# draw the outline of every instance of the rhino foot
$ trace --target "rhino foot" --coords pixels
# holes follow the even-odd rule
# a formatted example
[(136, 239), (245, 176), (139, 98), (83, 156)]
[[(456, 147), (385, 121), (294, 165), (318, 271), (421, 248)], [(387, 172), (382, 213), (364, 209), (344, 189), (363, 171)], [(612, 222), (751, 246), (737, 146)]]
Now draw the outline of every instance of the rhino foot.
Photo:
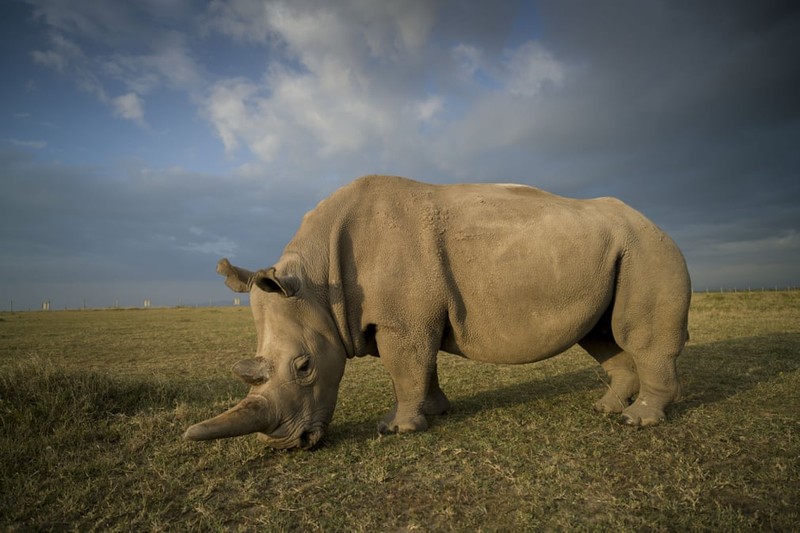
[(427, 429), (428, 425), (426, 417), (422, 414), (411, 417), (404, 420), (392, 413), (386, 419), (378, 423), (377, 429), (379, 434), (384, 435), (395, 433), (406, 433), (410, 432), (423, 431)]
[(659, 424), (666, 419), (663, 409), (649, 405), (646, 401), (639, 398), (633, 404), (622, 411), (622, 418), (624, 423), (635, 426), (649, 426)]
[(622, 398), (613, 393), (610, 389), (603, 397), (594, 404), (595, 411), (605, 414), (611, 414), (622, 413), (623, 411), (630, 403), (628, 398)]

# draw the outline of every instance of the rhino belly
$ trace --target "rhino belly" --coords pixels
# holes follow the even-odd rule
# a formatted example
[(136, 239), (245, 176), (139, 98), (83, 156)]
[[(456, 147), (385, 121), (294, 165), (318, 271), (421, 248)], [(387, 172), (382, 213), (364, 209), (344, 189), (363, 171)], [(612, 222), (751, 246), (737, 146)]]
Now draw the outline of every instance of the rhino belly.
[(599, 320), (610, 304), (615, 286), (617, 251), (611, 231), (578, 213), (553, 211), (551, 215), (530, 218), (521, 215), (495, 219), (477, 212), (476, 218), (482, 223), (449, 233), (445, 251), (447, 259), (442, 270), (448, 297), (448, 323), (442, 348), (472, 359), (496, 363), (526, 363), (544, 359), (564, 351), (582, 339)]
[(504, 286), (495, 283), (492, 289), (475, 292), (468, 290), (461, 291), (451, 307), (443, 337), (442, 350), (472, 359), (492, 363), (515, 364), (527, 363), (546, 359), (566, 350), (584, 338), (597, 323), (611, 304), (614, 287), (612, 271), (604, 275), (597, 275), (589, 280), (582, 278), (570, 280), (566, 283), (514, 283)]
[(446, 328), (441, 350), (473, 360), (498, 364), (522, 364), (543, 360), (563, 352), (573, 346), (587, 334), (602, 316), (603, 310), (586, 314), (582, 319), (571, 319), (555, 316), (546, 319), (538, 317), (516, 327), (509, 326), (509, 321), (485, 321), (480, 325), (464, 325)]

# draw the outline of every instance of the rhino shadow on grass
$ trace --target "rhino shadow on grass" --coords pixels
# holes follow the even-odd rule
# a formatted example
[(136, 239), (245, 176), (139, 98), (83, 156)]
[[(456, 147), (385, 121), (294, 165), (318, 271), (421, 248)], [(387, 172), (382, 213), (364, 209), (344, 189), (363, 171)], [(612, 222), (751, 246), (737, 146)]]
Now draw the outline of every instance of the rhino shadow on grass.
[[(679, 423), (689, 413), (700, 406), (718, 403), (750, 390), (761, 384), (767, 384), (777, 379), (783, 374), (800, 370), (800, 359), (796, 356), (800, 348), (800, 334), (792, 333), (745, 337), (709, 343), (687, 346), (677, 362), (683, 385), (683, 398), (670, 407), (669, 414), (673, 423)], [(487, 411), (529, 405), (532, 410), (539, 408), (539, 404), (549, 404), (553, 398), (592, 394), (602, 387), (605, 379), (599, 366), (592, 365), (587, 354), (587, 367), (493, 388), (489, 377), (478, 384), (483, 390), (470, 395), (456, 394), (452, 396), (452, 410), (445, 416), (431, 417), (432, 427), (442, 426), (472, 419)], [(326, 446), (334, 446), (348, 438), (360, 440), (374, 436), (373, 414), (365, 413), (354, 420), (333, 422), (330, 434), (324, 441)], [(443, 386), (447, 386), (447, 379), (456, 377), (452, 371), (442, 371)]]
[(82, 433), (102, 439), (104, 423), (119, 421), (119, 416), (132, 417), (145, 413), (171, 411), (178, 405), (207, 406), (209, 390), (220, 398), (231, 397), (240, 393), (241, 386), (225, 378), (196, 380), (181, 380), (143, 376), (118, 376), (96, 371), (81, 371), (70, 369), (44, 358), (34, 358), (0, 370), (0, 399), (11, 407), (0, 418), (0, 430), (19, 438), (44, 439), (56, 434), (61, 435), (62, 443), (78, 442)]
[[(442, 370), (443, 380), (443, 387), (453, 390), (451, 410), (447, 414), (430, 417), (431, 427), (445, 426), (474, 418), (482, 412), (530, 404), (532, 409), (537, 409), (536, 403), (545, 403), (552, 398), (596, 391), (601, 385), (598, 375), (602, 374), (600, 366), (595, 367), (590, 364), (584, 369), (568, 371), (554, 376), (550, 375), (522, 382), (501, 386), (493, 386), (490, 375), (479, 381), (480, 391), (473, 394), (459, 394), (453, 385), (447, 383), (448, 377), (456, 377), (454, 372)], [(339, 410), (323, 443), (328, 446), (335, 445), (347, 437), (362, 440), (376, 436), (374, 421), (375, 415), (385, 409), (382, 397), (376, 396), (369, 400), (375, 404), (374, 412), (363, 411), (355, 418)], [(482, 363), (470, 361), (469, 365), (482, 365)], [(343, 415), (350, 420), (344, 421), (338, 419)], [(349, 379), (358, 380), (358, 376), (354, 375)], [(589, 404), (587, 411), (594, 413)], [(455, 357), (449, 354), (444, 357)], [(587, 362), (591, 361), (587, 355)]]
[[(675, 422), (696, 407), (720, 402), (747, 391), (761, 384), (768, 384), (784, 374), (800, 370), (800, 333), (781, 333), (772, 335), (745, 337), (709, 343), (687, 346), (678, 360), (678, 367), (683, 387), (682, 398), (670, 407), (669, 412)], [(488, 388), (468, 397), (454, 397), (452, 417), (460, 419), (473, 416), (485, 410), (527, 404), (553, 397), (595, 391), (606, 379), (599, 366), (590, 364), (587, 354), (587, 368), (575, 370), (494, 389)]]
[(673, 405), (670, 411), (677, 420), (697, 407), (721, 402), (752, 389), (761, 384), (767, 384), (777, 379), (783, 374), (800, 370), (800, 333), (779, 333), (778, 334), (744, 337), (703, 344), (687, 346), (678, 361), (678, 365), (684, 389), (682, 400)]

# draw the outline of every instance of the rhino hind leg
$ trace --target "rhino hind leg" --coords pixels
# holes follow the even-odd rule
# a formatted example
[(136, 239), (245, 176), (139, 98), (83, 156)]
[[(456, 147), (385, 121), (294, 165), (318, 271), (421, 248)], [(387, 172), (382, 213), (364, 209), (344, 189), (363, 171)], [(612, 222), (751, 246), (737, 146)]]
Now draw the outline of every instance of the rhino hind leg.
[(688, 339), (688, 313), (691, 297), (691, 284), (683, 257), (673, 242), (656, 228), (652, 226), (649, 231), (638, 234), (637, 251), (631, 250), (620, 258), (613, 302), (611, 308), (610, 324), (614, 339), (619, 346), (632, 356), (641, 387), (635, 401), (621, 412), (623, 420), (630, 425), (643, 426), (658, 424), (665, 419), (664, 411), (667, 405), (679, 399), (681, 390), (676, 367), (677, 359)]
[(610, 380), (605, 393), (594, 405), (595, 410), (602, 413), (621, 413), (631, 403), (631, 399), (639, 392), (640, 383), (633, 357), (618, 346), (611, 336), (600, 332), (595, 332), (579, 343), (586, 351), (600, 363)]
[(680, 384), (677, 376), (676, 363), (677, 355), (667, 355), (656, 356), (635, 356), (641, 387), (640, 393), (634, 402), (622, 412), (623, 421), (629, 425), (646, 426), (658, 424), (665, 419), (664, 409), (670, 403), (680, 398)]

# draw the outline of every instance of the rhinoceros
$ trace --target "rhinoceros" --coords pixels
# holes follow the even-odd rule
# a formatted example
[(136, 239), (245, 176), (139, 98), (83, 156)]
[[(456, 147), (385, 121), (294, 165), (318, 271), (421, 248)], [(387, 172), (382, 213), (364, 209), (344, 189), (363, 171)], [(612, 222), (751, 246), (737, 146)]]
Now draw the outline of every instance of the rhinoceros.
[(501, 184), (432, 185), (398, 177), (366, 176), (341, 188), (305, 215), (296, 234), (273, 267), (252, 272), (222, 259), (216, 268), (232, 291), (248, 292), (257, 331), (256, 356), (237, 362), (231, 371), (250, 387), (248, 395), (228, 412), (187, 428), (185, 439), (206, 440), (257, 433), (266, 444), (278, 448), (313, 448), (320, 440), (333, 417), (340, 381), (349, 357), (379, 356), (394, 383), (395, 405), (377, 427), (381, 434), (427, 430), (427, 416), (446, 413), (451, 405), (438, 383), (437, 358), (440, 351), (479, 361), (503, 364), (531, 363), (559, 354), (577, 343), (599, 362), (610, 378), (606, 392), (593, 406), (600, 413), (620, 413), (624, 423), (645, 427), (665, 420), (664, 408), (681, 394), (675, 363), (688, 338), (687, 319), (691, 290), (685, 259), (672, 239), (640, 213), (615, 198), (567, 199), (530, 186)]

